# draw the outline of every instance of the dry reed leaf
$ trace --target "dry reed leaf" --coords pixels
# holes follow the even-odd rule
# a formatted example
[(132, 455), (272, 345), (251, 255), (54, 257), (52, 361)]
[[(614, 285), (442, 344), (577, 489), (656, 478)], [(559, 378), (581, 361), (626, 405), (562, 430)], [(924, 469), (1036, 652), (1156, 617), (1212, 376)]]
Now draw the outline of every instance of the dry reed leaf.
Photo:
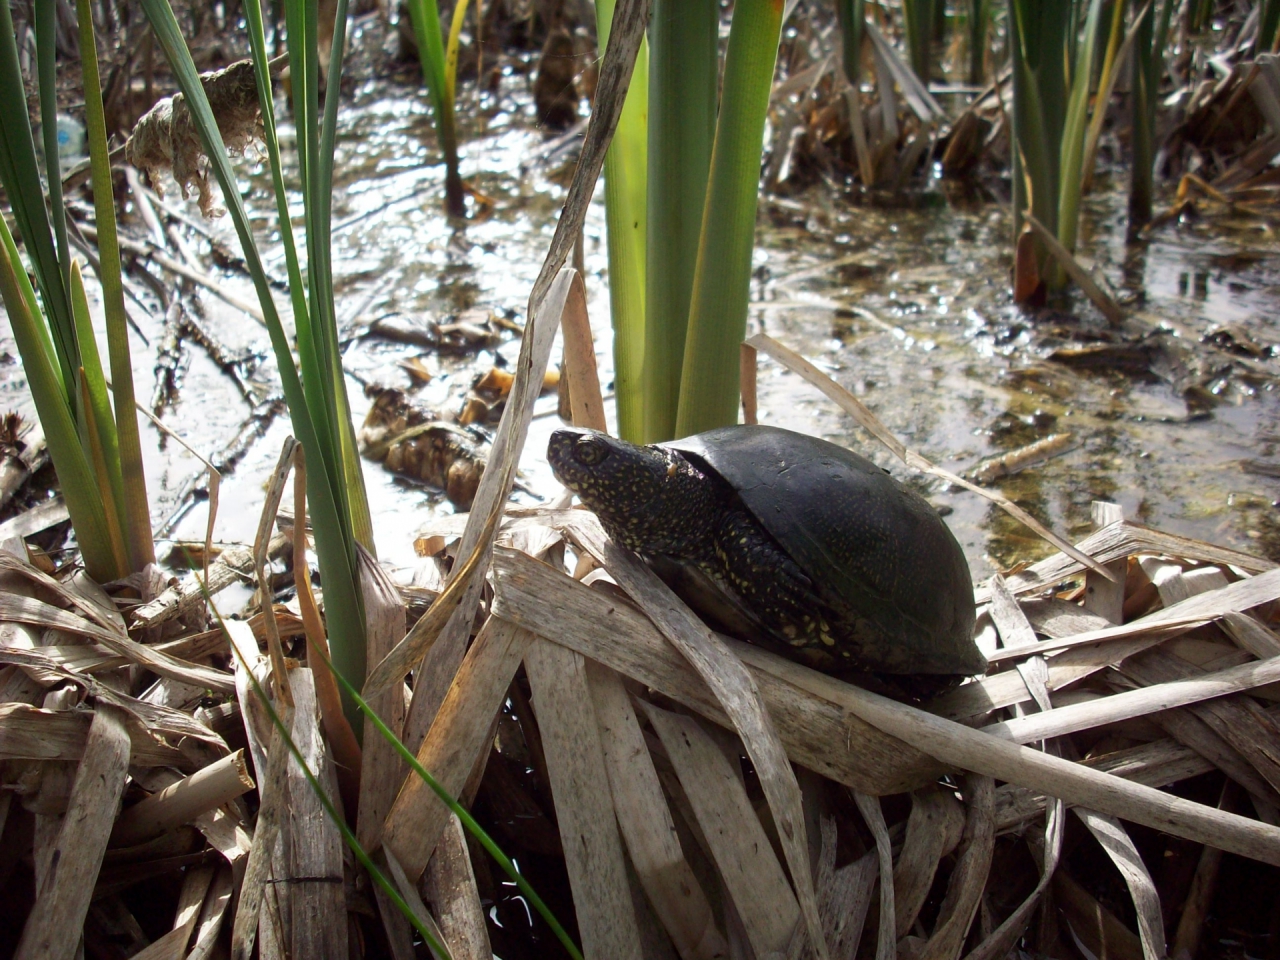
[(144, 629), (156, 626), (175, 618), (180, 618), (203, 601), (205, 593), (214, 596), (233, 584), (246, 582), (255, 574), (252, 550), (248, 546), (236, 544), (225, 548), (209, 566), (207, 582), (201, 572), (193, 571), (185, 575), (179, 583), (169, 587), (154, 599), (132, 611), (132, 619), (136, 627)]
[(747, 340), (748, 345), (762, 351), (815, 386), (912, 469), (936, 476), (950, 483), (971, 491), (992, 502), (1040, 536), (1082, 564), (1108, 578), (1112, 576), (1102, 565), (1041, 524), (1001, 493), (981, 487), (935, 465), (922, 456), (906, 448), (862, 402), (800, 355), (765, 334), (757, 334)]
[(604, 432), (607, 428), (595, 354), (595, 347), (586, 306), (585, 290), (580, 276), (574, 276), (575, 289), (561, 314), (561, 328), (563, 332), (565, 375), (569, 389), (571, 420), (574, 425), (583, 426)]
[(725, 885), (734, 902), (748, 938), (757, 956), (786, 951), (800, 916), (799, 905), (742, 784), (725, 755), (695, 720), (643, 703), (643, 708), (664, 746)]
[(538, 722), (584, 955), (637, 960), (643, 955), (639, 926), (632, 902), (623, 847), (618, 828), (583, 659), (579, 654), (538, 637), (526, 650), (524, 660)]
[(880, 909), (876, 956), (876, 960), (895, 960), (897, 953), (896, 917), (894, 876), (891, 843), (879, 799), (860, 792), (854, 792), (855, 802), (875, 840), (880, 876)]
[(1077, 883), (1062, 869), (1055, 873), (1053, 884), (1054, 903), (1061, 911), (1078, 940), (1096, 956), (1105, 956), (1113, 960), (1145, 960), (1139, 938)]
[(1040, 792), (1180, 836), (1266, 862), (1280, 864), (1280, 829), (1173, 796), (1002, 740), (926, 712), (853, 687), (816, 672), (797, 668), (790, 678), (797, 685), (842, 703), (855, 716), (955, 767), (1034, 788)]
[(1145, 960), (1163, 960), (1167, 955), (1160, 899), (1148, 870), (1125, 828), (1114, 818), (1077, 807), (1074, 811), (1101, 845), (1123, 877), (1134, 902), (1142, 948)]
[[(1258, 574), (1275, 568), (1277, 564), (1269, 560), (1205, 542), (1155, 530), (1132, 521), (1125, 520), (1110, 524), (1077, 544), (1076, 549), (1105, 564), (1139, 553), (1160, 554), (1237, 568), (1247, 573)], [(1059, 553), (1006, 576), (1006, 585), (1015, 596), (1051, 587), (1080, 573), (1085, 567), (1074, 558)], [(987, 602), (990, 591), (980, 584), (975, 591), (975, 599), (980, 604)]]
[[(517, 364), (516, 378), (491, 448), (489, 463), (479, 485), (457, 555), (468, 558), (451, 578), (448, 587), (423, 619), (431, 618), (432, 635), (415, 625), (409, 636), (422, 633), (416, 647), (402, 655), (388, 676), (400, 677), (420, 663), (415, 673), (414, 693), (402, 738), (410, 749), (417, 749), (439, 709), (465, 653), (485, 578), (475, 575), (488, 567), (492, 538), (513, 485), (515, 473), (563, 311), (576, 293), (581, 296), (581, 282), (575, 286), (576, 271), (568, 268), (558, 274), (545, 295), (532, 302)], [(366, 682), (366, 696), (372, 688), (378, 667)], [(397, 657), (398, 646), (386, 659)]]
[[(480, 535), (491, 513), (499, 513), (509, 494), (532, 412), (532, 404), (542, 387), (552, 344), (576, 272), (561, 270), (581, 230), (628, 88), (637, 53), (649, 19), (650, 0), (622, 0), (615, 9), (608, 46), (602, 60), (594, 105), (579, 158), (549, 249), (529, 296), (526, 326), (516, 367), (516, 381), (493, 443), (489, 464), (478, 490), (460, 553), (469, 557), (475, 550), (488, 550)], [(479, 595), (478, 579), (473, 581), (442, 635), (429, 664), (424, 664), (405, 725), (405, 742), (414, 750), (430, 725), (462, 659)]]
[(954, 795), (933, 784), (912, 793), (912, 807), (907, 821), (906, 836), (893, 876), (895, 896), (895, 934), (900, 939), (910, 932), (932, 886), (940, 861), (959, 845), (964, 830), (964, 811)]
[(675, 645), (708, 685), (731, 720), (755, 768), (775, 823), (809, 935), (820, 958), (828, 957), (813, 889), (799, 788), (776, 729), (752, 676), (725, 645), (639, 558), (608, 540), (597, 521), (577, 520), (565, 530), (574, 541), (606, 567), (621, 587), (635, 600), (668, 640)]
[[(276, 877), (286, 883), (291, 903), (291, 955), (298, 958), (313, 957), (340, 960), (348, 955), (348, 936), (344, 881), (344, 843), (336, 823), (329, 817), (295, 757), (290, 755), (287, 775), (288, 815), (291, 823), (290, 868), (286, 877)], [(296, 704), (292, 735), (302, 760), (335, 805), (341, 809), (335, 772), (322, 738), (313, 670), (301, 667), (294, 671), (290, 681)]]
[[(1280, 726), (1250, 697), (1237, 696), (1224, 699), (1196, 703), (1187, 709), (1197, 717), (1239, 753), (1270, 785), (1273, 791), (1266, 801), (1273, 805), (1280, 796)], [(1121, 665), (1120, 670), (1124, 675), (1145, 684), (1161, 684), (1179, 681), (1187, 677), (1201, 678), (1203, 674), (1200, 669), (1173, 655), (1156, 650)], [(1277, 661), (1273, 659), (1262, 663), (1274, 665)]]
[[(268, 891), (269, 881), (273, 873), (272, 861), (280, 834), (282, 822), (287, 822), (287, 769), (288, 751), (278, 731), (273, 728), (266, 765), (258, 766), (260, 803), (251, 846), (241, 882), (232, 931), (231, 952), (234, 960), (249, 960), (260, 932), (260, 911), (264, 912), (264, 902), (277, 893), (274, 889)], [(281, 717), (287, 727), (291, 726), (291, 717), (286, 714)], [(261, 953), (266, 953), (270, 945), (259, 944)]]
[[(1207, 759), (1175, 739), (1167, 738), (1080, 761), (1084, 765), (1152, 787), (1160, 787), (1209, 772), (1217, 768)], [(1024, 787), (1005, 783), (997, 789), (996, 816), (998, 833), (1018, 829), (1029, 820), (1041, 815), (1045, 809), (1045, 798)]]
[[(358, 791), (357, 838), (366, 851), (376, 848), (379, 842), (384, 821), (407, 770), (395, 747), (378, 732), (370, 719), (365, 718)], [(367, 665), (371, 670), (406, 634), (407, 608), (398, 591), (378, 562), (365, 550), (358, 551), (358, 564), (365, 611), (367, 644)], [(402, 682), (393, 682), (387, 689), (369, 700), (369, 705), (395, 735), (400, 737), (406, 712), (406, 699)], [(317, 661), (315, 668), (328, 673), (322, 662)]]
[(430, 931), (438, 943), (445, 944), (445, 938), (432, 915), (428, 912), (419, 895), (416, 886), (408, 879), (403, 868), (391, 850), (385, 846), (376, 853), (376, 860), (380, 869), (389, 875), (394, 882), (400, 895), (418, 920)]
[(230, 676), (221, 671), (180, 660), (151, 647), (133, 641), (116, 628), (105, 626), (37, 599), (6, 593), (0, 595), (0, 621), (16, 622), (91, 638), (130, 662), (143, 666), (159, 675), (229, 694), (234, 688)]
[(454, 960), (492, 960), (493, 954), (488, 935), (484, 909), (479, 894), (461, 821), (452, 812), (423, 879), (424, 897), (432, 903), (440, 928)]
[[(459, 796), (478, 758), (491, 746), (491, 724), (506, 698), (511, 681), (534, 636), (513, 624), (490, 616), (472, 644), (418, 752), (417, 759), (452, 796)], [(420, 877), (447, 822), (449, 810), (416, 774), (407, 776), (386, 819), (383, 840), (414, 883)]]
[(199, 915), (194, 932), (195, 940), (191, 950), (186, 956), (186, 960), (208, 960), (217, 943), (223, 920), (231, 901), (234, 888), (233, 869), (229, 863), (219, 867)]
[[(967, 956), (965, 960), (995, 960), (1007, 956), (1022, 935), (1030, 921), (1033, 913), (1057, 871), (1061, 852), (1066, 810), (1061, 800), (1053, 799), (1047, 805), (1044, 835), (1039, 858), (1041, 871), (1039, 880), (1035, 888), (1001, 925), (988, 936)], [(997, 830), (999, 800), (997, 795)]]
[(1273, 657), (1280, 657), (1280, 640), (1275, 633), (1250, 616), (1241, 613), (1229, 612), (1223, 615), (1221, 625), (1224, 630), (1239, 646), (1262, 661)]
[[(503, 548), (495, 549), (493, 614), (521, 625), (542, 636), (553, 635), (561, 643), (680, 702), (719, 725), (732, 725), (722, 706), (687, 661), (643, 614), (621, 601), (586, 586), (540, 562)], [(935, 779), (944, 769), (926, 755), (852, 717), (834, 701), (787, 680), (799, 666), (752, 646), (726, 638), (722, 640), (748, 665), (790, 755), (799, 764), (866, 793), (890, 794), (912, 789)], [(582, 514), (583, 523), (595, 520)]]
[(988, 776), (969, 774), (964, 779), (964, 792), (968, 807), (966, 824), (957, 866), (952, 874), (933, 934), (918, 956), (920, 960), (956, 960), (978, 909), (980, 899), (988, 878), (994, 846), (994, 781)]
[(174, 925), (170, 931), (133, 956), (132, 960), (181, 960), (186, 954), (186, 946), (199, 919), (206, 897), (215, 875), (215, 868), (207, 866), (190, 869), (186, 873), (179, 896)]
[(254, 788), (254, 784), (247, 771), (243, 750), (237, 750), (126, 809), (117, 820), (111, 834), (110, 844), (117, 847), (132, 846), (145, 842), (193, 821), (202, 814), (219, 807)]
[(47, 652), (52, 648), (18, 649), (0, 647), (0, 661), (37, 669), (52, 681), (59, 679), (68, 680), (83, 688), (88, 694), (118, 707), (140, 722), (144, 728), (154, 735), (164, 734), (198, 739), (208, 744), (220, 755), (229, 751), (222, 738), (190, 715), (174, 708), (125, 695), (108, 686), (72, 669)]
[(1152, 627), (1196, 627), (1215, 620), (1227, 613), (1241, 613), (1280, 597), (1280, 570), (1271, 570), (1203, 593), (1195, 594), (1132, 622), (1052, 640), (1038, 640), (1031, 643), (998, 650), (989, 657), (992, 663), (1031, 655), (1052, 653), (1105, 640), (1119, 640), (1138, 635)]
[(830, 906), (827, 915), (830, 919), (828, 929), (833, 960), (854, 960), (871, 902), (873, 887), (878, 874), (878, 856), (873, 852), (835, 871), (828, 902)]
[[(0, 760), (78, 761), (84, 756), (92, 715), (84, 710), (49, 710), (18, 702), (0, 703)], [(180, 751), (158, 740), (133, 718), (127, 717), (125, 723), (131, 746), (131, 765), (142, 767), (185, 766), (188, 762)]]
[(124, 788), (130, 756), (130, 741), (124, 713), (109, 704), (98, 704), (94, 711), (83, 758), (77, 767), (67, 812), (50, 855), (53, 867), (45, 869), (37, 887), (36, 896), (14, 956), (16, 960), (73, 956), (80, 940), (96, 880)]
[(728, 946), (715, 926), (709, 903), (681, 849), (674, 822), (632, 705), (619, 674), (594, 661), (586, 660), (586, 670), (616, 815), (633, 866), (653, 908), (683, 960), (709, 960), (727, 955)]
[[(252, 845), (252, 838), (226, 810), (215, 808), (197, 816), (191, 823), (204, 837), (212, 848), (217, 851), (232, 865), (239, 864), (248, 854)], [(134, 783), (146, 790), (160, 792), (178, 783), (182, 779), (174, 770), (161, 768), (138, 771), (135, 763), (132, 767)]]
[(1056, 709), (983, 726), (982, 731), (1024, 744), (1178, 707), (1249, 690), (1264, 684), (1280, 681), (1280, 656), (1266, 661), (1257, 661), (1213, 673), (1204, 674), (1194, 679), (1160, 683), (1086, 702), (1062, 706)]

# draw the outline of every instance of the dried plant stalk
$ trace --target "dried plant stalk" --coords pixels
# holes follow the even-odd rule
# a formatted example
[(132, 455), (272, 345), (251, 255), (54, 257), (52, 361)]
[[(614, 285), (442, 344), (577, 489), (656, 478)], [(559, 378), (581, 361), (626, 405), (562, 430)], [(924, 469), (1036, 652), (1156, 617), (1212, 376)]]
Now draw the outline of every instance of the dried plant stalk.
[(222, 805), (254, 788), (254, 783), (248, 773), (243, 750), (237, 751), (207, 766), (178, 782), (155, 793), (126, 810), (117, 821), (111, 835), (111, 846), (132, 846), (162, 835), (196, 819), (200, 815)]

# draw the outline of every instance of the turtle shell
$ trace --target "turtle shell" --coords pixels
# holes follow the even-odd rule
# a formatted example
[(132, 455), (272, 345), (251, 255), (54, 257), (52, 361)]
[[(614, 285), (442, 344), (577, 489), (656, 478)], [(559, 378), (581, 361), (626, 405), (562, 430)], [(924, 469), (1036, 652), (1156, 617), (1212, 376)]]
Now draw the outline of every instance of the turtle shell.
[(961, 548), (934, 507), (870, 461), (832, 443), (776, 427), (739, 424), (663, 444), (724, 479), (758, 521), (814, 583), (823, 598), (845, 614), (866, 668), (890, 673), (971, 674), (984, 672), (987, 662), (972, 640), (976, 609), (969, 570)]

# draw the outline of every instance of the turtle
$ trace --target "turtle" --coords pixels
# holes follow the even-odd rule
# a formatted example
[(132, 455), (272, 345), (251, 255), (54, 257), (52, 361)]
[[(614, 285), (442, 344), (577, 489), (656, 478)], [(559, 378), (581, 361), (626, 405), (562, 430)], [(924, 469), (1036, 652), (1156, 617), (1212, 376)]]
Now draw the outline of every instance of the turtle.
[(908, 700), (922, 700), (985, 670), (986, 660), (973, 641), (975, 607), (971, 576), (962, 549), (938, 513), (926, 500), (865, 458), (828, 441), (774, 426), (738, 424), (655, 445), (636, 445), (593, 430), (567, 427), (552, 432), (547, 455), (554, 475), (595, 514), (613, 541), (641, 556), (699, 615), (717, 628), (823, 672)]

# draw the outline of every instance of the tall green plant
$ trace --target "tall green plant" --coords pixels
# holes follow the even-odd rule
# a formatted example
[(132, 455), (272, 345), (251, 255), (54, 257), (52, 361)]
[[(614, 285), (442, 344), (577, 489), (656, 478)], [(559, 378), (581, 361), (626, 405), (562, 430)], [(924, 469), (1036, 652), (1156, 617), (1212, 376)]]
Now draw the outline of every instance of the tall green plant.
[(736, 422), (739, 399), (739, 345), (745, 334), (759, 184), (762, 141), (781, 29), (783, 5), (779, 0), (739, 0), (734, 10), (724, 68), (724, 78), (699, 243), (684, 357), (676, 434), (682, 436)]
[[(436, 0), (407, 0), (423, 74), (428, 90), (433, 110), (437, 135), (444, 161), (446, 174), (445, 191), (446, 212), (452, 217), (465, 216), (464, 193), (459, 169), (458, 140), (455, 110), (456, 72), (456, 54), (451, 63), (446, 51), (441, 30), (439, 10)], [(459, 2), (455, 8), (455, 19), (459, 25), (466, 8), (466, 2)]]
[(857, 91), (861, 78), (861, 54), (865, 28), (865, 0), (836, 0), (836, 8), (842, 43), (842, 63), (846, 79)]
[(717, 107), (719, 9), (714, 0), (655, 0), (651, 18), (652, 52), (650, 60), (648, 152), (649, 178), (643, 398), (645, 417), (642, 442), (657, 442), (674, 437), (687, 328), (715, 128)]
[(1280, 41), (1280, 0), (1263, 0), (1259, 18), (1258, 37), (1256, 45), (1256, 52), (1274, 51)]
[(36, 279), (39, 298), (29, 282), (8, 224), (0, 218), (0, 287), (88, 573), (100, 581), (114, 580), (155, 560), (134, 399), (110, 169), (94, 32), (87, 0), (77, 0), (87, 133), (100, 251), (99, 279), (102, 289), (113, 400), (102, 368), (81, 274), (69, 251), (56, 141), (55, 24), (50, 4), (36, 4), (37, 70), (49, 190), (47, 207), (32, 136), (9, 6), (0, 7), (0, 173)]
[[(1135, 34), (1133, 60), (1132, 101), (1132, 151), (1128, 231), (1132, 237), (1151, 220), (1153, 213), (1156, 115), (1165, 44), (1169, 31), (1174, 5), (1173, 0), (1161, 0), (1158, 16), (1154, 8), (1156, 0), (1151, 0), (1143, 10)], [(1280, 13), (1280, 3), (1275, 3), (1276, 8)]]
[[(620, 435), (631, 440), (639, 440), (645, 432), (644, 381), (646, 339), (645, 326), (647, 208), (649, 175), (646, 153), (649, 102), (648, 43), (642, 42), (633, 70), (631, 82), (604, 165), (610, 300), (614, 332), (615, 390)], [(602, 51), (607, 49), (615, 4), (614, 0), (597, 0), (597, 40)]]
[[(1015, 235), (1021, 235), (1025, 211), (1029, 211), (1070, 251), (1074, 251), (1078, 225), (1082, 171), (1094, 53), (1098, 43), (1101, 0), (1088, 0), (1087, 9), (1081, 0), (1010, 0), (1009, 10), (1013, 81), (1013, 130), (1017, 148), (1013, 153), (1013, 194)], [(1065, 284), (1066, 275), (1037, 240), (1032, 246), (1019, 245), (1020, 258), (1030, 249), (1035, 271), (1054, 289)], [(1078, 23), (1081, 10), (1085, 11), (1083, 33)], [(1018, 263), (1019, 272), (1030, 268), (1030, 264)]]
[[(143, 9), (183, 94), (240, 242), (267, 324), (295, 434), (308, 452), (307, 493), (323, 587), (332, 658), (340, 674), (355, 686), (362, 685), (366, 667), (365, 622), (356, 555), (357, 541), (372, 550), (372, 531), (341, 368), (333, 303), (330, 234), (332, 181), (338, 83), (345, 44), (347, 0), (338, 1), (323, 120), (319, 112), (316, 4), (301, 0), (286, 0), (286, 18), (294, 98), (307, 253), (306, 281), (294, 238), (277, 134), (260, 0), (246, 0), (245, 6), (264, 127), (289, 278), (298, 354), (296, 363), (270, 287), (219, 129), (169, 0), (142, 0)], [(356, 702), (344, 696), (344, 709), (355, 730), (361, 730)]]
[(975, 85), (982, 84), (985, 72), (985, 58), (992, 15), (992, 0), (967, 0), (968, 83)]
[(939, 12), (937, 0), (903, 0), (902, 6), (905, 38), (910, 66), (923, 83), (929, 83), (932, 64), (931, 50), (936, 18)]

